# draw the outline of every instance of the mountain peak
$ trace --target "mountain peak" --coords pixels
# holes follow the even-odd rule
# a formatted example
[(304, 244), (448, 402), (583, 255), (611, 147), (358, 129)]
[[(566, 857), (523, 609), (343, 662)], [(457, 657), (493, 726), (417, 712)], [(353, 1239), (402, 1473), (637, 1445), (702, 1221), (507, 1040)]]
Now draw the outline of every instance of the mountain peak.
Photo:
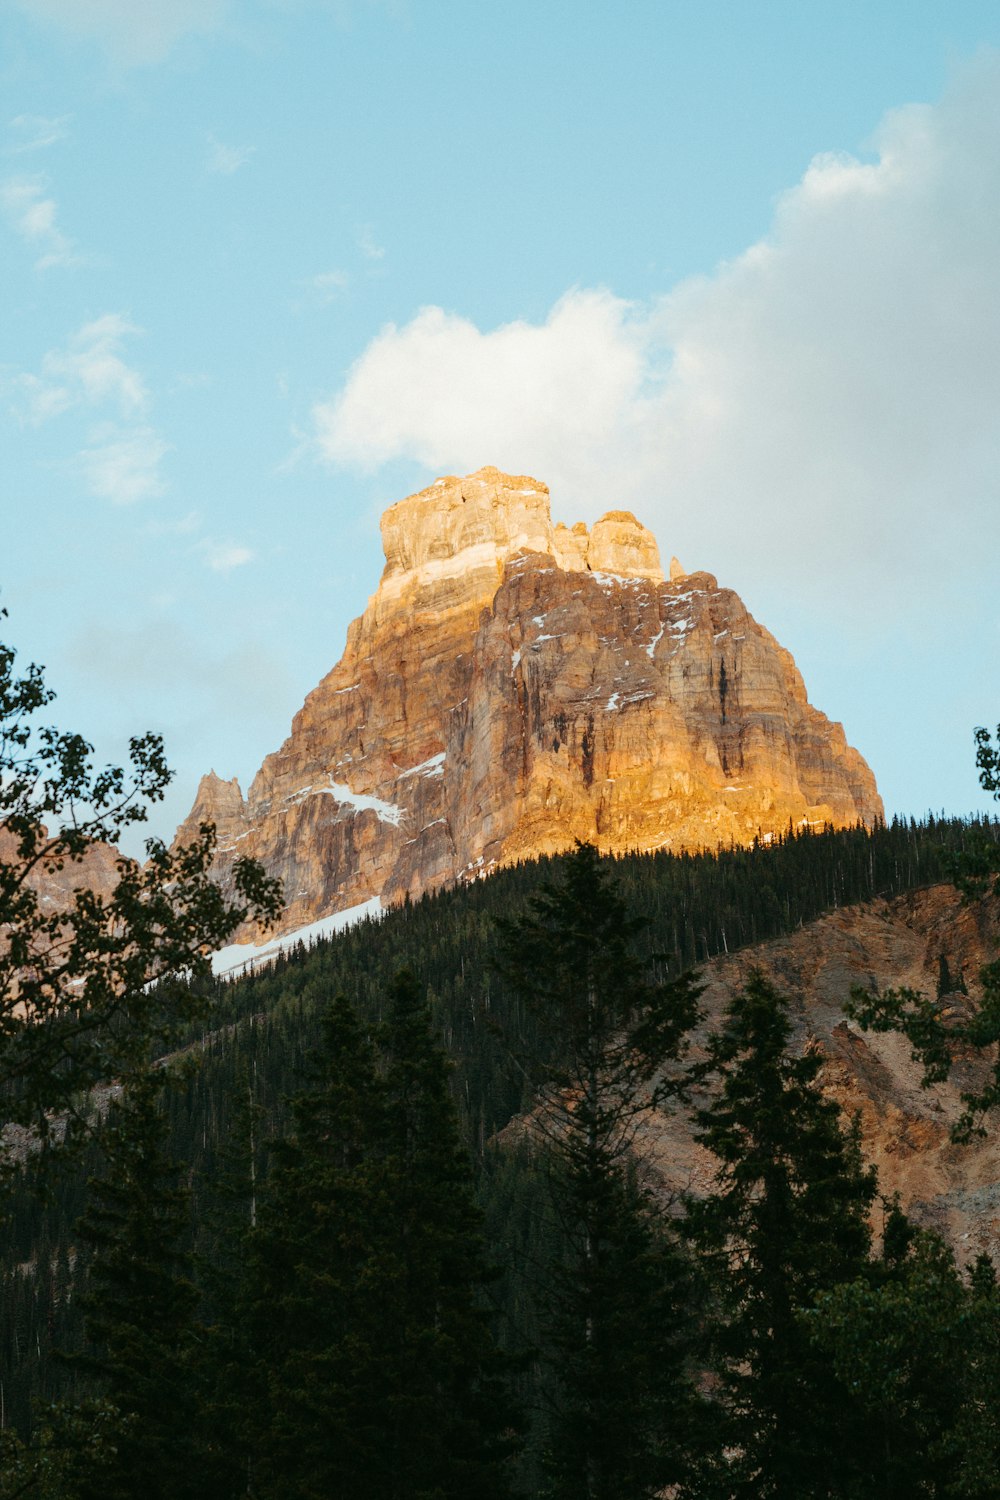
[(643, 577), (660, 583), (663, 579), (656, 539), (629, 511), (610, 510), (589, 530), (581, 521), (570, 527), (552, 524), (548, 486), (532, 477), (509, 475), (491, 466), (464, 477), (448, 476), (389, 507), (380, 519), (385, 562), (378, 598), (385, 605), (448, 586), (453, 594), (458, 583), (462, 595), (492, 598), (507, 561), (523, 552), (549, 555), (560, 570), (601, 572), (623, 577)]
[(266, 759), (243, 802), (237, 783), (205, 778), (191, 816), (211, 816), (220, 834), (219, 879), (230, 880), (237, 855), (254, 855), (285, 882), (288, 930), (377, 899), (386, 903), (584, 840), (606, 851), (701, 848), (768, 838), (793, 826), (850, 825), (882, 816), (872, 772), (835, 724), (810, 705), (793, 659), (748, 612), (739, 597), (706, 572), (685, 573), (675, 560), (665, 581), (655, 538), (629, 510), (611, 509), (592, 525), (552, 523), (547, 485), (488, 467), (464, 477), (449, 476), (389, 507), (381, 519), (386, 568), (364, 614), (351, 624), (343, 657), (304, 702), (284, 745)]

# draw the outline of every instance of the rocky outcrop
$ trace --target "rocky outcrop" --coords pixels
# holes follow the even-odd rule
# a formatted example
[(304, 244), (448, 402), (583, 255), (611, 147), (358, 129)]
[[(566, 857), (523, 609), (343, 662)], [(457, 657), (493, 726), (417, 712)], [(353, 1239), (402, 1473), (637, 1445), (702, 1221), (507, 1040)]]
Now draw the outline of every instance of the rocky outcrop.
[(794, 825), (871, 823), (883, 811), (872, 773), (837, 725), (811, 706), (791, 655), (709, 573), (685, 573), (675, 558), (665, 581), (654, 536), (627, 511), (612, 510), (592, 527), (552, 525), (547, 487), (537, 481), (485, 469), (467, 478), (447, 478), (389, 508), (381, 519), (386, 568), (364, 614), (350, 626), (343, 658), (305, 701), (282, 748), (265, 760), (244, 801), (236, 783), (204, 777), (186, 830), (212, 818), (219, 832), (218, 877), (225, 883), (238, 855), (254, 855), (285, 882), (285, 931), (378, 896), (389, 903), (527, 856), (590, 840), (604, 850), (704, 847), (753, 841)]
[[(948, 1082), (924, 1089), (908, 1042), (899, 1034), (863, 1032), (842, 1010), (852, 988), (907, 987), (934, 996), (944, 955), (951, 973), (967, 980), (969, 993), (943, 996), (944, 1007), (966, 1012), (978, 1006), (980, 966), (994, 959), (1000, 934), (1000, 903), (996, 898), (965, 904), (952, 886), (938, 886), (831, 912), (789, 936), (710, 961), (700, 973), (708, 1025), (717, 1024), (730, 997), (744, 985), (752, 968), (760, 969), (791, 1001), (796, 1048), (816, 1047), (824, 1058), (819, 1080), (825, 1093), (837, 1101), (848, 1119), (859, 1118), (864, 1157), (877, 1167), (880, 1193), (889, 1198), (899, 1192), (902, 1206), (917, 1222), (944, 1235), (964, 1265), (984, 1250), (1000, 1262), (1000, 1130), (992, 1119), (985, 1137), (957, 1146), (949, 1131), (963, 1110), (961, 1092), (983, 1088), (993, 1058), (972, 1053), (959, 1059)], [(689, 1119), (680, 1111), (670, 1116), (652, 1112), (645, 1118), (640, 1146), (667, 1193), (708, 1191), (715, 1168), (715, 1160), (693, 1142)]]
[[(82, 855), (75, 859), (63, 854), (37, 861), (27, 876), (26, 883), (35, 893), (42, 915), (68, 911), (74, 904), (76, 892), (80, 890), (96, 893), (104, 902), (110, 901), (119, 882), (123, 858), (116, 847), (102, 842), (94, 842), (86, 846)], [(6, 827), (0, 824), (0, 862), (21, 868), (17, 840)]]

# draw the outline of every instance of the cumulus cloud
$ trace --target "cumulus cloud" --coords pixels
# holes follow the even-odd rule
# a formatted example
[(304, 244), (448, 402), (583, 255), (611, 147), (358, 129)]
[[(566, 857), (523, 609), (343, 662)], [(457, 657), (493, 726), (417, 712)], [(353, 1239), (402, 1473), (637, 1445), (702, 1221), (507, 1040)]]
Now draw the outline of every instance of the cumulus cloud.
[(14, 0), (20, 10), (36, 21), (53, 26), (75, 37), (97, 43), (116, 63), (126, 66), (155, 64), (164, 60), (181, 39), (192, 34), (205, 34), (218, 29), (229, 9), (228, 0)]
[(91, 494), (117, 505), (127, 505), (164, 493), (166, 487), (160, 473), (160, 463), (170, 448), (152, 428), (144, 426), (122, 430), (109, 426), (96, 430), (91, 436), (90, 444), (78, 454), (78, 467)]
[(8, 221), (16, 231), (39, 254), (35, 264), (37, 269), (45, 270), (55, 266), (67, 266), (79, 264), (81, 259), (71, 240), (64, 235), (57, 223), (58, 208), (55, 200), (46, 193), (45, 178), (37, 176), (22, 176), (8, 179), (0, 186), (0, 204)]
[(39, 373), (23, 372), (13, 380), (15, 410), (23, 421), (36, 426), (74, 407), (114, 404), (123, 418), (143, 414), (148, 404), (148, 392), (140, 373), (126, 361), (123, 352), (125, 342), (143, 331), (120, 314), (112, 313), (87, 322), (71, 336), (64, 348), (48, 351), (42, 358)]
[(503, 463), (519, 472), (530, 466), (551, 473), (553, 462), (585, 471), (617, 442), (623, 428), (633, 428), (642, 409), (648, 357), (649, 321), (608, 292), (581, 292), (565, 295), (541, 326), (518, 321), (484, 333), (468, 320), (435, 307), (425, 308), (403, 329), (389, 324), (365, 351), (338, 397), (314, 408), (316, 429), (322, 451), (334, 461), (368, 470), (399, 457), (415, 459), (432, 469), (477, 467), (484, 461)]
[(647, 305), (629, 304), (606, 290), (570, 290), (540, 324), (514, 322), (488, 330), (439, 307), (424, 308), (405, 326), (388, 325), (363, 352), (340, 391), (314, 409), (314, 434), (325, 457), (339, 464), (370, 470), (397, 458), (415, 460), (430, 470), (462, 472), (489, 462), (548, 480), (558, 513), (570, 519), (627, 503), (656, 528), (665, 549), (736, 580), (748, 572), (800, 594), (820, 586), (833, 595), (843, 580), (891, 599), (918, 580), (926, 585), (958, 556), (997, 545), (1000, 510), (1000, 214), (1000, 61), (991, 54), (960, 75), (940, 104), (895, 110), (883, 121), (869, 161), (845, 155), (821, 155), (777, 204), (769, 236), (709, 276), (684, 282)]
[(232, 175), (249, 162), (257, 149), (252, 146), (235, 147), (225, 144), (210, 134), (208, 138), (208, 152), (205, 169), (212, 175)]

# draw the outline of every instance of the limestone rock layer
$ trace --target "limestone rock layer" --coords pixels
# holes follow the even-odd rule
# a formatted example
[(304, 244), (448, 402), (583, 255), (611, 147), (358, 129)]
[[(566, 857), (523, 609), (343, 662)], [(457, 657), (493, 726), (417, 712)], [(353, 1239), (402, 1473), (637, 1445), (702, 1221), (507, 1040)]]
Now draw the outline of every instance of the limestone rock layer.
[(305, 701), (282, 748), (265, 759), (244, 800), (236, 783), (205, 776), (184, 831), (210, 817), (219, 833), (218, 877), (225, 883), (236, 857), (251, 854), (285, 882), (285, 931), (378, 896), (387, 904), (512, 861), (589, 840), (605, 851), (700, 848), (765, 839), (789, 826), (870, 823), (883, 814), (873, 774), (841, 730), (811, 705), (792, 657), (710, 573), (685, 573), (676, 560), (665, 580), (654, 536), (627, 511), (612, 510), (592, 527), (552, 525), (546, 485), (485, 468), (468, 478), (447, 478), (389, 508), (381, 519), (386, 568), (364, 614), (350, 625), (343, 657)]

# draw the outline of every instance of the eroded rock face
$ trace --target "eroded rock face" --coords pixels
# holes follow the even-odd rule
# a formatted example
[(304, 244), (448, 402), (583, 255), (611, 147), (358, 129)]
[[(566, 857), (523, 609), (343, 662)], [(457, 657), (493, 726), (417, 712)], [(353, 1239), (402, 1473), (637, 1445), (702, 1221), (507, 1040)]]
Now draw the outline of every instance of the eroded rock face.
[(225, 882), (238, 855), (254, 855), (285, 882), (285, 931), (377, 896), (392, 902), (520, 858), (590, 840), (603, 850), (692, 848), (750, 841), (796, 824), (873, 822), (883, 812), (872, 773), (840, 728), (811, 706), (792, 658), (711, 575), (673, 568), (665, 582), (654, 537), (629, 512), (611, 511), (592, 527), (552, 525), (546, 486), (486, 468), (467, 478), (447, 478), (389, 508), (381, 520), (386, 570), (363, 615), (350, 626), (343, 658), (305, 701), (282, 748), (266, 759), (243, 800), (236, 783), (204, 777), (186, 831), (206, 817), (216, 821), (220, 845), (218, 875)]
[[(719, 1025), (728, 1000), (745, 985), (752, 969), (759, 969), (790, 1000), (795, 1049), (817, 1048), (824, 1059), (819, 1081), (824, 1092), (837, 1101), (847, 1119), (859, 1118), (864, 1157), (877, 1168), (880, 1193), (889, 1199), (898, 1192), (903, 1209), (918, 1223), (942, 1234), (965, 1265), (983, 1251), (1000, 1260), (1000, 1132), (993, 1118), (983, 1138), (955, 1145), (949, 1133), (963, 1111), (962, 1092), (984, 1087), (993, 1059), (971, 1051), (959, 1059), (948, 1082), (923, 1089), (921, 1068), (901, 1034), (865, 1032), (844, 1017), (843, 1007), (853, 988), (907, 987), (934, 996), (943, 954), (953, 975), (965, 977), (970, 993), (944, 996), (945, 1007), (968, 1012), (982, 999), (978, 977), (982, 964), (995, 959), (1000, 932), (1000, 902), (994, 897), (968, 905), (951, 886), (938, 886), (833, 911), (789, 936), (711, 960), (700, 973), (708, 1027)], [(690, 1120), (679, 1109), (670, 1116), (651, 1111), (645, 1120), (640, 1147), (667, 1192), (708, 1192), (717, 1162), (693, 1140)], [(876, 1209), (873, 1227), (881, 1231), (881, 1213)]]

